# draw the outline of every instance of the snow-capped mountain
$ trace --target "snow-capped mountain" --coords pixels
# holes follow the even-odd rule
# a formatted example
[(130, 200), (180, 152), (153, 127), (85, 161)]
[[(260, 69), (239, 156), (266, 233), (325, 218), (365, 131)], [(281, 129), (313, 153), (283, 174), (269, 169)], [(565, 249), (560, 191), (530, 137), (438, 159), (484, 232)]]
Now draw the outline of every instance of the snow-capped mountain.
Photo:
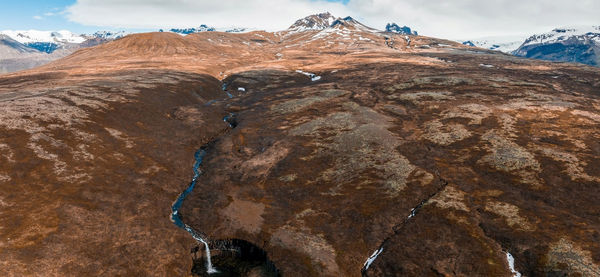
[[(186, 35), (195, 33), (206, 32), (213, 32), (215, 31), (231, 33), (242, 33), (251, 31), (254, 29), (239, 27), (235, 27), (221, 28), (211, 27), (203, 24), (196, 28), (172, 28), (167, 31), (170, 32), (176, 33), (182, 35)], [(165, 30), (160, 28), (159, 32), (165, 32)]]
[(531, 58), (554, 61), (569, 62), (576, 62), (596, 66), (600, 66), (600, 26), (590, 26), (586, 27), (581, 27), (559, 28), (547, 33), (534, 35), (525, 40), (525, 42), (513, 52), (514, 55)]
[(528, 36), (495, 36), (493, 37), (486, 37), (468, 40), (466, 41), (458, 41), (462, 43), (462, 44), (470, 46), (483, 48), (491, 50), (500, 51), (506, 53), (511, 53), (519, 47)]
[[(229, 27), (231, 28), (226, 28), (225, 27), (224, 32), (231, 33), (243, 33), (248, 32), (256, 30), (255, 29), (240, 27)], [(217, 31), (221, 31), (221, 29), (217, 28)]]
[(81, 43), (86, 40), (82, 35), (78, 35), (66, 30), (56, 31), (42, 31), (34, 30), (20, 31), (6, 30), (4, 31), (0, 31), (0, 34), (4, 34), (21, 43), (25, 44), (39, 42), (47, 42), (60, 44), (69, 43)]
[(29, 30), (25, 31), (13, 30), (6, 30), (4, 31), (0, 31), (0, 34), (9, 37), (27, 47), (32, 48), (45, 53), (52, 53), (59, 49), (76, 49), (82, 47), (87, 47), (92, 46), (112, 40), (120, 38), (129, 34), (128, 32), (122, 31), (101, 31), (91, 34), (76, 34), (66, 30), (56, 31), (49, 31)]
[(310, 30), (322, 30), (331, 26), (337, 19), (337, 18), (332, 15), (328, 12), (322, 13), (308, 16), (304, 18), (298, 20), (292, 25), (288, 29), (288, 31), (293, 32), (300, 32)]
[(112, 40), (120, 38), (128, 35), (132, 33), (124, 31), (123, 31), (98, 31), (94, 33), (89, 35), (84, 35), (87, 39), (92, 38), (96, 38), (108, 40)]
[(540, 44), (549, 44), (561, 42), (565, 42), (571, 39), (575, 38), (581, 41), (590, 40), (596, 42), (600, 42), (600, 26), (589, 26), (585, 27), (559, 28), (555, 29), (550, 32), (542, 34), (537, 34), (530, 37), (524, 42), (522, 46), (526, 46)]
[(64, 30), (60, 31), (40, 31), (36, 30), (20, 31), (7, 30), (5, 31), (0, 31), (0, 73), (4, 73), (27, 69), (42, 65), (51, 61), (64, 57), (81, 48), (90, 47), (110, 41), (127, 35), (128, 33), (124, 31), (115, 32), (109, 31), (100, 31), (93, 34), (75, 34), (69, 31)]
[(418, 33), (417, 31), (413, 31), (410, 27), (405, 26), (401, 27), (395, 23), (388, 23), (385, 28), (386, 32), (391, 32), (400, 34), (405, 35), (418, 35)]
[(0, 58), (4, 59), (9, 58), (17, 57), (24, 54), (38, 53), (40, 52), (19, 42), (13, 39), (8, 36), (0, 34)]
[[(169, 32), (177, 33), (182, 35), (186, 35), (190, 34), (195, 33), (210, 31), (216, 31), (216, 28), (207, 26), (203, 24), (196, 28), (173, 28), (169, 29)], [(162, 32), (165, 30), (161, 29), (160, 32)]]
[[(48, 53), (24, 44), (6, 35), (0, 34), (0, 73), (7, 73), (30, 68), (45, 64), (51, 61), (65, 56), (69, 54), (71, 50), (66, 49), (52, 52), (53, 53)], [(41, 45), (47, 42), (32, 42), (28, 45), (34, 44)], [(56, 45), (51, 43), (46, 43), (49, 45)]]
[(85, 36), (75, 34), (67, 30), (55, 31), (42, 31), (34, 30), (20, 31), (7, 30), (3, 31), (0, 31), (0, 33), (9, 37), (27, 46), (46, 53), (51, 53), (60, 48), (65, 48), (66, 45), (71, 44), (80, 44), (86, 40)]

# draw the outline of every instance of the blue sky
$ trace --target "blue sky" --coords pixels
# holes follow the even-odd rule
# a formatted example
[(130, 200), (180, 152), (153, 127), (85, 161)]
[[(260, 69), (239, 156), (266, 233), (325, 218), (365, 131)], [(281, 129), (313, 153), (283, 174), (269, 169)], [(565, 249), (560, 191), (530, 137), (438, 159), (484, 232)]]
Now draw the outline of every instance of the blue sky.
[[(76, 0), (50, 0), (46, 1), (34, 0), (22, 0), (12, 1), (8, 0), (1, 3), (0, 29), (30, 29), (51, 30), (64, 29), (81, 28), (80, 24), (72, 23), (68, 22), (60, 12), (64, 11), (64, 7), (74, 4)], [(33, 17), (42, 17), (40, 20)]]
[(386, 23), (394, 22), (401, 25), (407, 25), (424, 35), (454, 39), (468, 39), (489, 36), (524, 35), (550, 31), (554, 28), (568, 26), (600, 25), (600, 0), (580, 0), (576, 4), (563, 0), (496, 0), (492, 1), (470, 0), (271, 0), (44, 0), (4, 0), (0, 7), (0, 30), (21, 30), (25, 29), (54, 30), (66, 29), (78, 33), (90, 33), (100, 30), (111, 30), (148, 31), (174, 27), (196, 27), (202, 24), (217, 27), (247, 27), (271, 31), (282, 30), (292, 24), (295, 20), (314, 13), (329, 11), (338, 17), (351, 16), (374, 28), (383, 29)]

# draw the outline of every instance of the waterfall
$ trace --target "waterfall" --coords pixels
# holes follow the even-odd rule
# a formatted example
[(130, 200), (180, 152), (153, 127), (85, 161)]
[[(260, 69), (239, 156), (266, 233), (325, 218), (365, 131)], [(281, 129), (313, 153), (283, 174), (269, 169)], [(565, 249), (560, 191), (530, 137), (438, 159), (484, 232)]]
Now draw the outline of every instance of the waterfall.
[(514, 258), (507, 250), (506, 252), (506, 256), (509, 267), (510, 270), (513, 277), (520, 277), (522, 276), (521, 273), (516, 270), (514, 263)]
[(189, 226), (186, 223), (185, 227), (185, 230), (189, 232), (192, 236), (195, 239), (200, 242), (204, 244), (206, 252), (207, 262), (206, 261), (207, 272), (208, 274), (217, 273), (218, 271), (213, 267), (211, 259), (211, 255), (209, 246), (207, 242)]

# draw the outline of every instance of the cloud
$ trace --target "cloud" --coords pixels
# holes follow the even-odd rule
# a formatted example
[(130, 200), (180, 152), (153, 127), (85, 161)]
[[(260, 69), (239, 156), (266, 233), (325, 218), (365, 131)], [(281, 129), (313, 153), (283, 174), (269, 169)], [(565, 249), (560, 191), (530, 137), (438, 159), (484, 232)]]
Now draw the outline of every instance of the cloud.
[(41, 16), (35, 15), (37, 16), (33, 16), (33, 19), (38, 20), (43, 20), (43, 17)]
[(570, 1), (558, 0), (495, 0), (491, 1), (471, 0), (430, 0), (426, 1), (418, 0), (350, 0), (349, 8), (354, 11), (359, 11), (366, 23), (378, 26), (388, 21), (396, 21), (401, 24), (406, 24), (426, 35), (453, 38), (464, 38), (497, 35), (530, 34), (538, 32), (545, 32), (557, 27), (579, 25), (600, 25), (598, 14), (600, 10), (600, 1), (594, 0), (581, 0), (574, 4)]
[(349, 0), (345, 4), (320, 0), (172, 0), (79, 0), (66, 9), (66, 16), (71, 21), (90, 26), (98, 26), (118, 28), (144, 28), (153, 29), (175, 27), (192, 27), (205, 24), (217, 27), (252, 27), (272, 31), (285, 29), (297, 19), (307, 15), (325, 11), (329, 11), (338, 17), (350, 15), (375, 28), (383, 28), (387, 22), (392, 22), (410, 26), (425, 35), (449, 38), (469, 38), (494, 35), (528, 34), (547, 31), (556, 27), (574, 25), (600, 25), (597, 14), (600, 10), (600, 0), (579, 0), (576, 4), (562, 0), (496, 0), (492, 1), (470, 0)]
[(350, 11), (342, 4), (319, 0), (247, 0), (243, 1), (235, 0), (107, 0), (100, 1), (92, 0), (78, 0), (74, 5), (67, 7), (67, 18), (72, 21), (86, 25), (122, 28), (147, 28), (196, 27), (205, 24), (217, 27), (247, 27), (263, 29), (272, 31), (284, 29), (293, 24), (295, 20), (310, 14), (327, 11), (338, 14), (345, 14)]

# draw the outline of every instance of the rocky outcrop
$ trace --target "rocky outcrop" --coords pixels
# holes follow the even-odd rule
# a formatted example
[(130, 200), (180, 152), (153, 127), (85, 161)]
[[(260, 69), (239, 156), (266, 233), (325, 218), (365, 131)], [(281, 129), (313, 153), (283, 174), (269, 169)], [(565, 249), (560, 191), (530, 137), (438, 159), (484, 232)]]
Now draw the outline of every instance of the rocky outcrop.
[(413, 31), (410, 27), (405, 26), (401, 27), (395, 23), (388, 23), (385, 28), (386, 32), (391, 32), (400, 34), (405, 35), (418, 35), (418, 33), (417, 31)]

